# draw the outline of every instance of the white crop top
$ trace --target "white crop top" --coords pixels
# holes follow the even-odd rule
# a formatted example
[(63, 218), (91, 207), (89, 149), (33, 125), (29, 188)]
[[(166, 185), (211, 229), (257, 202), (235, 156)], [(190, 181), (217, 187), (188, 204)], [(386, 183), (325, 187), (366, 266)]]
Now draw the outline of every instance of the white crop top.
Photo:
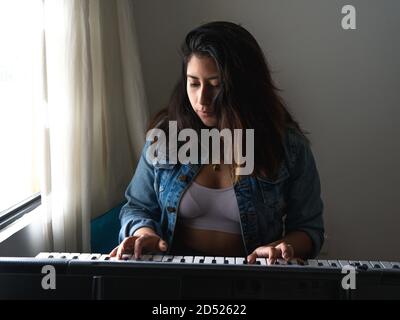
[(193, 181), (182, 197), (179, 208), (179, 219), (182, 224), (193, 229), (198, 229), (219, 231), (236, 234), (241, 234), (239, 210), (236, 197), (233, 186), (221, 189), (214, 189), (203, 186)]

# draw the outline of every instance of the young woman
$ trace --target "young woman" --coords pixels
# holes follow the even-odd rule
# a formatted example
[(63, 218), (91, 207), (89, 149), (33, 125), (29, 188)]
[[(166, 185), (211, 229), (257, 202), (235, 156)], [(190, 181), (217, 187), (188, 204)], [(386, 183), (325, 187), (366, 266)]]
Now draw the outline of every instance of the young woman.
[(134, 254), (137, 258), (144, 252), (160, 252), (179, 255), (246, 256), (250, 264), (258, 257), (266, 257), (271, 264), (278, 258), (286, 259), (315, 257), (321, 248), (324, 234), (319, 176), (310, 146), (298, 124), (287, 111), (272, 81), (269, 69), (261, 49), (252, 35), (241, 26), (228, 22), (213, 22), (201, 26), (189, 32), (182, 46), (182, 74), (174, 90), (168, 107), (156, 116), (150, 127), (168, 131), (168, 123), (176, 120), (178, 132), (189, 127), (199, 133), (201, 129), (254, 129), (254, 169), (252, 174), (239, 176), (236, 163), (222, 163), (218, 165), (189, 163), (153, 163), (146, 158), (147, 151), (152, 142), (146, 143), (134, 176), (126, 192), (127, 203), (121, 210), (120, 216), (122, 227), (120, 233), (120, 245), (111, 252), (111, 256), (121, 258), (123, 254)]

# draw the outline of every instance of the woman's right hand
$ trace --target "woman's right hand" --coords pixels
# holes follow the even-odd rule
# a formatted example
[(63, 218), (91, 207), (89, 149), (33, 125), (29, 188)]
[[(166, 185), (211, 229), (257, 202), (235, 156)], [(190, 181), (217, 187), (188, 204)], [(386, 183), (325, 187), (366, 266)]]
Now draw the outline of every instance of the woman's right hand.
[(160, 251), (165, 252), (167, 249), (167, 243), (163, 240), (155, 233), (143, 233), (143, 234), (131, 236), (126, 238), (122, 241), (120, 245), (114, 248), (109, 255), (112, 257), (117, 257), (118, 260), (122, 259), (122, 254), (133, 254), (136, 259), (140, 257), (143, 251)]

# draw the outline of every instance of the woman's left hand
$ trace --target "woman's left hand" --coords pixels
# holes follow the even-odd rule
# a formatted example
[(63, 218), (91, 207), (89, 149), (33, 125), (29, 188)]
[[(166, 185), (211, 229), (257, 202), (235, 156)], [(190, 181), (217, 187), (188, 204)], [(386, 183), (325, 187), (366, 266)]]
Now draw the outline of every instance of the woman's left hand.
[(294, 258), (294, 251), (293, 246), (284, 241), (276, 245), (272, 244), (261, 246), (255, 249), (251, 254), (247, 256), (247, 260), (249, 264), (255, 263), (256, 258), (267, 258), (267, 264), (274, 264), (277, 259), (283, 259), (288, 261)]

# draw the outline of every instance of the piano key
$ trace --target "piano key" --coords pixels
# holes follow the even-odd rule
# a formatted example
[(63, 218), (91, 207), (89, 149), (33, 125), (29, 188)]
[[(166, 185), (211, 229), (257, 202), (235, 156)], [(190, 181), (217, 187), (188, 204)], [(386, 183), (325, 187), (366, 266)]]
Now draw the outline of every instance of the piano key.
[(265, 258), (256, 258), (256, 262), (259, 262), (259, 266), (260, 265), (266, 266), (267, 265), (266, 260)]
[(91, 259), (90, 258), (91, 254), (87, 253), (82, 253), (84, 254), (80, 254), (78, 258), (80, 260), (86, 261)]
[(184, 256), (185, 262), (183, 263), (191, 264), (193, 263), (194, 257), (192, 256)]
[(60, 257), (60, 253), (58, 252), (51, 252), (48, 257), (50, 259), (58, 259)]
[(392, 269), (392, 264), (390, 262), (386, 261), (381, 261), (382, 266), (383, 264), (384, 269)]
[(192, 263), (196, 264), (200, 264), (204, 263), (204, 256), (195, 256), (194, 258), (194, 262)]
[(306, 265), (312, 267), (316, 267), (320, 266), (318, 264), (318, 260), (313, 259), (309, 259), (308, 261), (307, 259)]
[(329, 266), (335, 268), (339, 268), (341, 267), (339, 261), (337, 260), (328, 260), (328, 262)]
[(153, 262), (162, 262), (164, 257), (163, 255), (153, 255)]
[(327, 260), (318, 260), (318, 266), (321, 267), (330, 267), (330, 266)]
[(153, 255), (145, 254), (141, 256), (141, 260), (144, 261), (152, 261), (153, 259)]
[(224, 264), (224, 259), (225, 261), (224, 257), (215, 257), (216, 263), (217, 264), (221, 265)]
[(361, 265), (360, 261), (356, 260), (349, 260), (349, 264), (355, 267), (357, 267), (361, 266)]
[(233, 257), (225, 257), (224, 260), (224, 264), (229, 264), (234, 265), (235, 263), (235, 258)]
[(372, 267), (372, 265), (368, 262), (370, 261), (360, 261), (361, 265), (361, 266), (365, 266), (367, 269), (371, 269)]
[(243, 265), (247, 264), (247, 262), (245, 258), (243, 257), (236, 257), (235, 260), (235, 264), (238, 265)]
[(101, 256), (101, 254), (91, 254), (89, 258), (91, 259), (89, 260), (95, 261), (93, 260), (98, 260)]
[(283, 259), (277, 258), (279, 259), (277, 259), (275, 264), (280, 265), (287, 265), (287, 261)]
[(103, 256), (102, 254), (98, 260), (101, 261), (107, 261), (111, 260), (111, 257), (107, 254), (103, 254)]
[(294, 266), (298, 265), (299, 267), (300, 264), (298, 260), (296, 259), (290, 259), (288, 264), (292, 265), (296, 265)]
[(347, 260), (339, 260), (339, 263), (342, 268), (346, 266), (350, 265), (349, 261)]
[(395, 269), (400, 270), (400, 262), (391, 262), (392, 266), (392, 269)]
[(48, 256), (51, 254), (48, 252), (41, 252), (34, 258), (41, 259), (48, 259)]
[(173, 263), (183, 263), (180, 261), (184, 259), (184, 258), (183, 256), (174, 256), (174, 258), (172, 260)]
[(214, 256), (205, 256), (204, 259), (204, 263), (207, 264), (212, 264), (214, 259)]
[(382, 269), (383, 267), (383, 265), (378, 261), (370, 261), (371, 266), (372, 264), (373, 269)]
[(172, 262), (174, 256), (170, 255), (167, 255), (163, 256), (162, 262)]

